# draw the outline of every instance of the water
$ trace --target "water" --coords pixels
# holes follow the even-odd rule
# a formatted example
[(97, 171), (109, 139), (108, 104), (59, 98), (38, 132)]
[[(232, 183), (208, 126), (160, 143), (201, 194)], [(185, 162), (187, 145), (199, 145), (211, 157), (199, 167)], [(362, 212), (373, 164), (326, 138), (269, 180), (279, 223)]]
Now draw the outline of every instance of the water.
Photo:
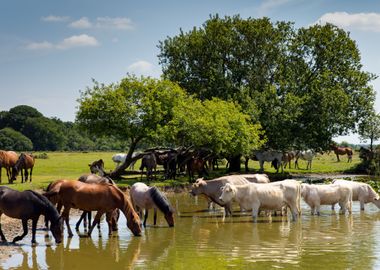
[[(9, 258), (0, 261), (0, 268), (5, 269), (170, 269), (228, 269), (232, 268), (245, 269), (374, 269), (380, 269), (380, 212), (373, 204), (367, 204), (365, 212), (360, 212), (359, 203), (354, 202), (352, 216), (344, 216), (332, 211), (327, 206), (322, 209), (322, 216), (311, 216), (307, 205), (302, 203), (303, 214), (299, 222), (292, 222), (286, 217), (260, 217), (258, 223), (253, 223), (249, 212), (241, 213), (236, 210), (233, 218), (227, 218), (223, 221), (221, 208), (214, 211), (205, 211), (207, 204), (204, 199), (191, 197), (185, 193), (169, 195), (170, 200), (177, 211), (175, 228), (169, 228), (160, 212), (158, 215), (158, 226), (148, 226), (140, 237), (134, 237), (127, 228), (123, 216), (119, 221), (119, 232), (109, 238), (106, 222), (102, 222), (100, 234), (96, 228), (91, 238), (81, 237), (74, 233), (74, 237), (69, 239), (66, 234), (63, 243), (57, 245), (53, 243), (51, 237), (45, 238), (46, 231), (38, 230), (37, 235), (38, 246), (30, 246), (30, 234), (17, 246), (0, 246), (0, 249), (16, 249)], [(73, 215), (70, 222), (73, 229), (79, 216)], [(152, 211), (147, 224), (152, 224)]]

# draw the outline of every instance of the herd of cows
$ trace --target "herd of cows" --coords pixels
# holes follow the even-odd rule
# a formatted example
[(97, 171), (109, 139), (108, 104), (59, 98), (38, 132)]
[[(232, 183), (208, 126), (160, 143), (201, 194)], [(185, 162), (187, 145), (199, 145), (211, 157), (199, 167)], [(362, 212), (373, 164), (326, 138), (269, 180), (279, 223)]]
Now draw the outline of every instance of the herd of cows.
[(232, 202), (235, 201), (240, 205), (241, 210), (252, 211), (253, 220), (256, 221), (260, 210), (281, 210), (289, 208), (294, 221), (301, 215), (300, 201), (301, 197), (310, 208), (312, 216), (315, 214), (320, 215), (320, 211), (321, 205), (329, 205), (334, 209), (335, 204), (339, 204), (341, 213), (352, 212), (352, 201), (360, 201), (360, 210), (364, 210), (365, 203), (374, 203), (380, 210), (380, 198), (370, 185), (364, 183), (339, 179), (333, 180), (331, 184), (324, 184), (318, 185), (302, 183), (296, 180), (290, 179), (274, 182), (270, 182), (266, 174), (255, 174), (251, 175), (232, 175), (206, 181), (198, 178), (192, 186), (190, 193), (195, 196), (203, 194), (207, 197), (209, 201), (224, 207), (225, 211), (225, 215), (230, 215)]

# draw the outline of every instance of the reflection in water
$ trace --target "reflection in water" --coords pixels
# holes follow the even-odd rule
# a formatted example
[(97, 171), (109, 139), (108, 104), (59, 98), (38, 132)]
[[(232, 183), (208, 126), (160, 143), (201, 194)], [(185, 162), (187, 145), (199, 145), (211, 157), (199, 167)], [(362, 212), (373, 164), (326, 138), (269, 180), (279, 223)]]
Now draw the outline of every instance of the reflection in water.
[[(353, 215), (339, 215), (338, 211), (332, 213), (329, 207), (322, 209), (322, 216), (311, 216), (308, 206), (302, 204), (303, 216), (298, 222), (291, 222), (288, 217), (274, 217), (269, 221), (268, 217), (260, 217), (258, 223), (253, 223), (250, 212), (243, 213), (235, 212), (233, 217), (222, 220), (222, 210), (204, 211), (207, 206), (206, 200), (201, 200), (196, 204), (193, 198), (183, 194), (175, 194), (170, 199), (178, 212), (175, 228), (168, 228), (163, 218), (158, 220), (159, 226), (148, 226), (140, 237), (133, 237), (126, 227), (124, 217), (119, 220), (119, 232), (111, 237), (107, 236), (107, 226), (103, 226), (100, 234), (95, 233), (91, 238), (83, 238), (76, 235), (72, 238), (65, 237), (65, 241), (59, 245), (52, 244), (52, 238), (45, 238), (43, 231), (37, 231), (37, 240), (40, 244), (35, 247), (29, 246), (30, 240), (26, 238), (9, 259), (0, 262), (0, 268), (41, 269), (172, 269), (228, 268), (230, 267), (263, 269), (274, 268), (297, 269), (325, 269), (334, 265), (334, 269), (375, 269), (380, 267), (379, 241), (380, 229), (380, 211), (374, 206), (369, 206), (364, 213), (359, 210), (359, 204), (354, 203)], [(1, 249), (10, 247), (5, 245)], [(76, 222), (75, 217), (72, 222)]]

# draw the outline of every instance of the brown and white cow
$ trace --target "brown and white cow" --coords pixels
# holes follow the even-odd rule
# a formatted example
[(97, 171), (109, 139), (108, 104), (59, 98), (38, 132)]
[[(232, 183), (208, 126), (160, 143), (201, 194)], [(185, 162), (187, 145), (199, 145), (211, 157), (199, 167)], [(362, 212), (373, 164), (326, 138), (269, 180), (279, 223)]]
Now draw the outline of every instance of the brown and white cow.
[(352, 200), (355, 201), (359, 201), (360, 203), (360, 209), (364, 211), (364, 206), (366, 203), (370, 203), (370, 202), (374, 204), (380, 209), (380, 198), (379, 196), (371, 186), (365, 183), (357, 182), (353, 181), (349, 181), (342, 179), (336, 179), (332, 181), (332, 183), (338, 185), (344, 185), (350, 187), (352, 190)]
[(202, 194), (206, 196), (208, 200), (213, 202), (225, 208), (225, 214), (227, 215), (232, 214), (231, 207), (231, 203), (226, 203), (222, 202), (219, 198), (221, 194), (221, 187), (227, 183), (231, 183), (237, 185), (245, 184), (250, 182), (246, 178), (239, 175), (230, 175), (211, 180), (207, 180), (207, 181), (202, 178), (197, 179), (195, 183), (193, 183), (190, 193), (194, 196), (200, 195)]
[(333, 205), (337, 203), (341, 206), (341, 211), (343, 214), (348, 210), (350, 214), (352, 211), (352, 190), (347, 186), (331, 184), (327, 185), (320, 185), (302, 184), (301, 186), (302, 192), (301, 190), (302, 197), (306, 203), (310, 206), (312, 215), (316, 214), (320, 216), (320, 205)]
[(226, 183), (222, 189), (222, 193), (219, 199), (225, 203), (231, 203), (233, 200), (240, 204), (245, 210), (252, 210), (253, 221), (256, 223), (259, 210), (281, 210), (285, 206), (289, 207), (291, 211), (294, 222), (297, 218), (299, 211), (297, 204), (299, 193), (299, 186), (297, 189), (298, 182), (296, 185), (290, 182), (275, 185), (271, 184), (262, 184), (250, 183), (242, 185), (237, 185)]

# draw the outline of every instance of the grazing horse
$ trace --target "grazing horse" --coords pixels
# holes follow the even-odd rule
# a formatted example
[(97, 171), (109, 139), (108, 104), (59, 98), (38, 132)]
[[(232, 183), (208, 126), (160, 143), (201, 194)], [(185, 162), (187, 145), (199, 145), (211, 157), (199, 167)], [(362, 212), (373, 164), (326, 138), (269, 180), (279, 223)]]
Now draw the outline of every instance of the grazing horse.
[[(25, 177), (25, 181), (26, 183), (28, 179), (28, 176), (29, 173), (30, 178), (30, 183), (32, 180), (32, 173), (35, 162), (35, 160), (33, 156), (29, 154), (21, 153), (16, 163), (13, 168), (11, 180), (16, 180), (17, 175), (21, 172), (21, 183), (23, 183), (24, 181), (24, 175)], [(30, 173), (27, 172), (29, 168), (30, 169)]]
[(147, 153), (149, 154), (145, 154), (142, 158), (140, 169), (141, 173), (141, 179), (142, 179), (144, 168), (146, 168), (146, 172), (147, 180), (153, 179), (153, 170), (154, 172), (154, 178), (156, 175), (157, 162), (156, 155), (153, 153)]
[[(273, 162), (273, 160), (276, 165), (276, 170), (277, 174), (280, 166), (281, 167), (281, 171), (283, 172), (283, 168), (282, 163), (283, 153), (279, 151), (269, 150), (265, 151), (253, 151), (253, 154), (258, 161), (259, 161), (260, 167), (260, 172), (263, 172), (264, 170), (264, 163), (265, 161), (269, 162)], [(279, 167), (278, 164), (280, 165)]]
[(127, 219), (127, 226), (135, 236), (141, 236), (141, 231), (140, 220), (129, 199), (120, 189), (113, 185), (107, 184), (88, 184), (77, 181), (64, 181), (60, 184), (59, 191), (50, 191), (45, 193), (45, 196), (50, 197), (58, 195), (60, 201), (64, 207), (62, 215), (66, 223), (69, 237), (72, 237), (73, 235), (69, 222), (69, 215), (71, 207), (87, 211), (97, 211), (97, 212), (88, 234), (90, 236), (94, 228), (100, 221), (101, 216), (105, 213), (109, 229), (109, 235), (112, 235), (112, 227), (111, 220), (112, 212), (117, 208), (121, 210)]
[(330, 145), (331, 149), (333, 150), (337, 157), (337, 161), (340, 162), (340, 160), (339, 155), (343, 155), (347, 154), (348, 159), (347, 162), (352, 162), (352, 157), (353, 153), (352, 148), (348, 147), (341, 147), (334, 145)]
[(148, 215), (148, 209), (154, 208), (154, 225), (156, 225), (157, 215), (157, 208), (163, 213), (167, 222), (170, 227), (174, 227), (173, 209), (170, 205), (166, 197), (155, 187), (149, 187), (145, 184), (140, 182), (136, 182), (138, 183), (133, 184), (130, 191), (131, 200), (135, 210), (139, 212), (141, 219), (142, 217), (142, 211), (144, 208), (145, 212), (143, 226), (146, 227), (146, 222)]
[[(63, 221), (55, 207), (42, 195), (34, 191), (28, 190), (20, 192), (4, 186), (0, 187), (0, 188), (0, 218), (3, 213), (12, 218), (22, 219), (23, 234), (14, 238), (12, 242), (14, 243), (24, 238), (28, 232), (28, 226), (27, 221), (32, 218), (32, 244), (36, 243), (36, 239), (35, 237), (37, 224), (40, 214), (44, 215), (51, 223), (50, 229), (57, 244), (62, 241)], [(6, 243), (6, 239), (1, 229), (1, 223), (0, 226), (0, 236), (2, 241)]]
[(310, 169), (311, 171), (312, 162), (313, 158), (317, 155), (316, 154), (313, 150), (308, 149), (310, 150), (301, 151), (297, 151), (296, 153), (295, 160), (295, 168), (298, 169), (299, 169), (298, 161), (299, 159), (306, 160), (307, 162), (307, 168), (305, 169)]
[(1, 182), (1, 170), (3, 166), (6, 170), (7, 175), (9, 183), (11, 183), (11, 175), (12, 177), (11, 171), (11, 167), (12, 169), (15, 165), (18, 159), (18, 156), (16, 152), (12, 151), (6, 151), (0, 150), (0, 184)]

